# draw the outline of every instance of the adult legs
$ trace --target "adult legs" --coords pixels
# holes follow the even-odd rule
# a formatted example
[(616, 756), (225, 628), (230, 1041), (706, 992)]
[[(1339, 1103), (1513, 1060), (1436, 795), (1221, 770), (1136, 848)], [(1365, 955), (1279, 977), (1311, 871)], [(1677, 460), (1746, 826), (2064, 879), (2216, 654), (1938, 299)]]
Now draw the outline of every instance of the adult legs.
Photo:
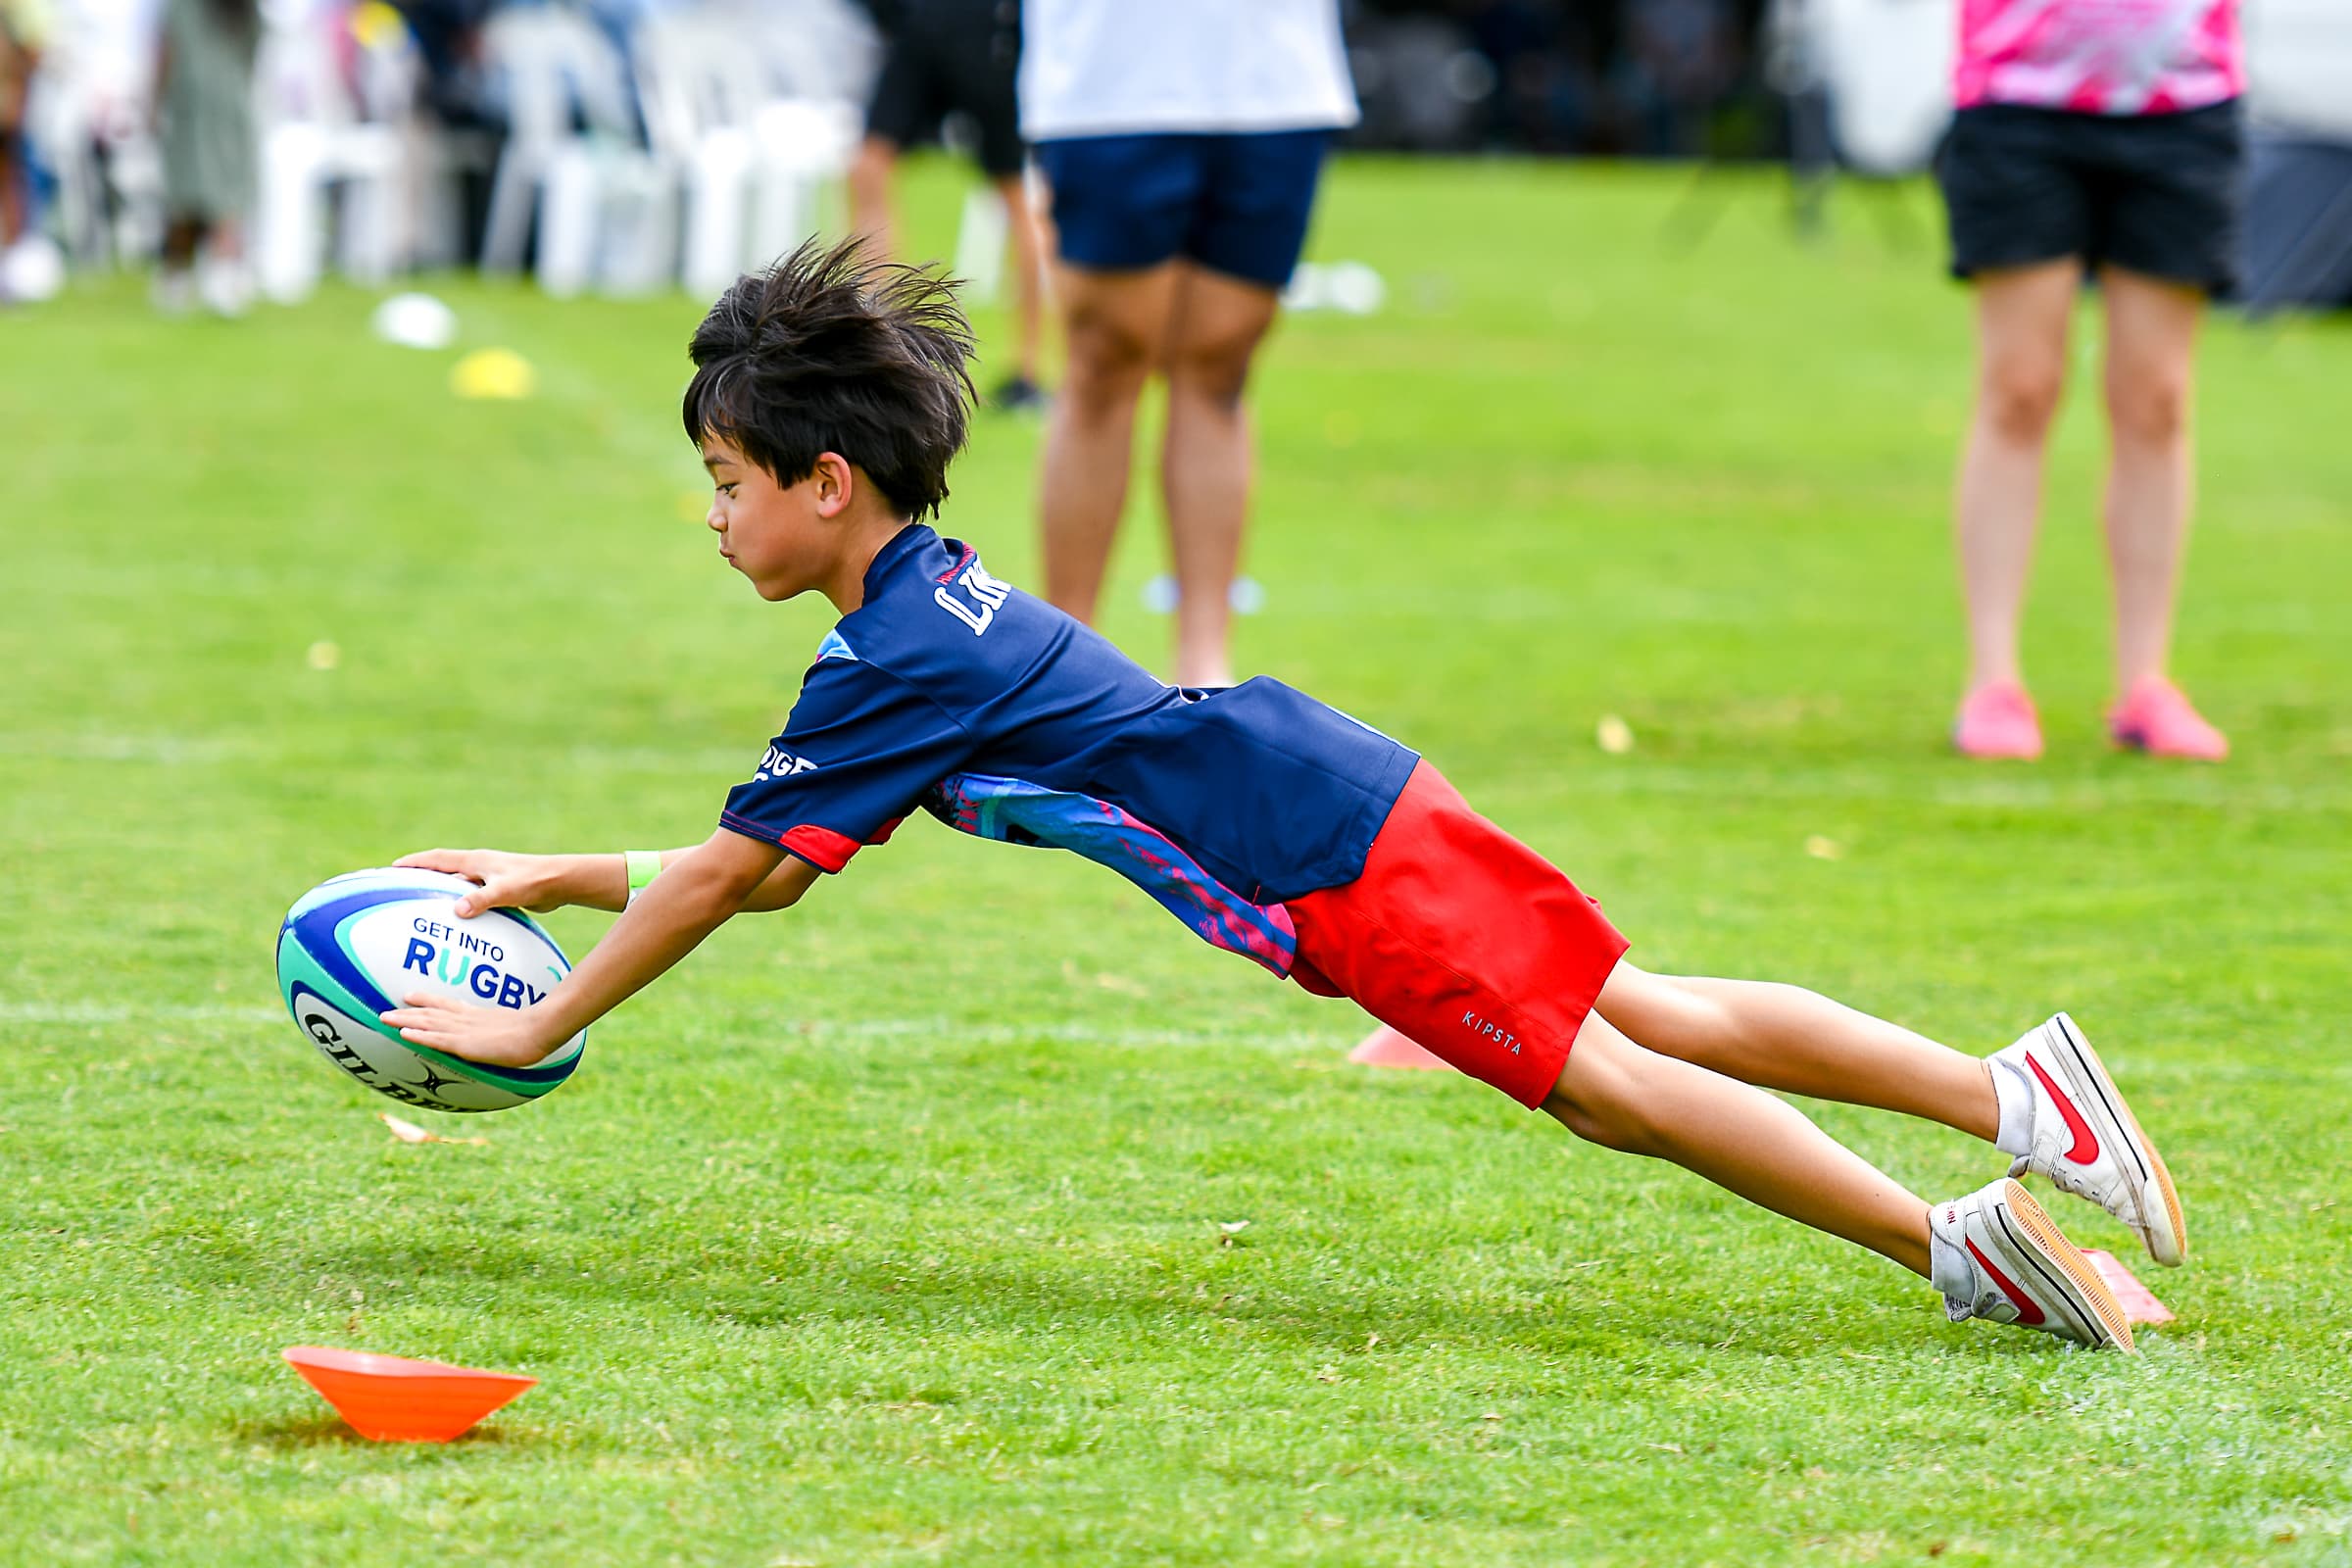
[(1761, 1090), (1694, 1063), (1645, 1050), (1594, 1011), (1581, 1028), (1559, 1080), (1542, 1107), (1579, 1137), (1612, 1149), (1670, 1160), (1761, 1206), (1875, 1250), (1925, 1278), (1931, 1274), (1927, 1204), (1823, 1132), (1793, 1106)]
[(1980, 364), (1976, 408), (1957, 481), (1956, 535), (1967, 612), (1971, 690), (2020, 681), (2019, 627), (2038, 511), (2047, 433), (2063, 389), (2068, 320), (2080, 274), (2080, 262), (2067, 260), (1983, 272), (1977, 282)]
[(1178, 594), (1174, 678), (1182, 686), (1222, 686), (1232, 683), (1229, 650), (1230, 595), (1241, 558), (1251, 473), (1251, 436), (1243, 398), (1253, 354), (1273, 321), (1279, 299), (1276, 290), (1179, 262), (1173, 319), (1165, 351), (1168, 411), (1161, 477)]
[(206, 222), (202, 218), (186, 215), (175, 215), (168, 220), (162, 245), (161, 260), (165, 269), (175, 271), (184, 271), (193, 267), (199, 243), (205, 234)]
[(1044, 304), (1044, 250), (1038, 218), (1022, 175), (1017, 173), (996, 178), (994, 184), (1006, 212), (1015, 270), (1014, 303), (1015, 307), (1017, 370), (1022, 379), (1035, 384), (1039, 378)]
[(889, 138), (869, 133), (861, 141), (848, 171), (847, 181), (852, 230), (864, 237), (875, 255), (887, 257), (893, 254), (893, 217), (891, 205), (891, 185), (900, 148)]
[(2128, 695), (2144, 678), (2164, 675), (2192, 493), (2189, 414), (2193, 349), (2204, 299), (2197, 290), (2110, 266), (2101, 270), (2107, 328), (2104, 390), (2112, 440), (2104, 520), (2115, 592), (2117, 690)]
[(1082, 621), (1092, 621), (1126, 496), (1136, 406), (1146, 381), (1164, 352), (1178, 276), (1175, 263), (1130, 271), (1109, 271), (1063, 265), (1056, 279), (1067, 356), (1066, 373), (1048, 427), (1040, 482), (1046, 598)]
[(1749, 981), (1653, 975), (1621, 960), (1604, 985), (1594, 1007), (1613, 1027), (1651, 1051), (1761, 1088), (1896, 1111), (1932, 1119), (1990, 1143), (1998, 1131), (1998, 1106), (1987, 1063), (1794, 985)]

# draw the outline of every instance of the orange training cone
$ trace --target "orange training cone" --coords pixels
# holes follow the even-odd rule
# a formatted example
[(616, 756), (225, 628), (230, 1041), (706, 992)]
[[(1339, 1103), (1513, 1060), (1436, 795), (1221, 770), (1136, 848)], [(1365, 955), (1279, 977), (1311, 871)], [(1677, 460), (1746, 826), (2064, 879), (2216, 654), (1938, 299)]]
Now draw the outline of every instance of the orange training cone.
[(1353, 1062), (1375, 1066), (1413, 1069), (1445, 1069), (1451, 1065), (1421, 1047), (1406, 1036), (1384, 1024), (1380, 1026), (1349, 1054), (1348, 1059)]
[(378, 1442), (443, 1442), (452, 1441), (538, 1381), (531, 1377), (466, 1368), (439, 1362), (317, 1347), (297, 1347), (284, 1349), (283, 1356), (362, 1436)]
[(2135, 1324), (2158, 1325), (2174, 1321), (2176, 1315), (2133, 1276), (2122, 1261), (2103, 1250), (2080, 1249), (2081, 1252), (2112, 1290), (2130, 1322)]

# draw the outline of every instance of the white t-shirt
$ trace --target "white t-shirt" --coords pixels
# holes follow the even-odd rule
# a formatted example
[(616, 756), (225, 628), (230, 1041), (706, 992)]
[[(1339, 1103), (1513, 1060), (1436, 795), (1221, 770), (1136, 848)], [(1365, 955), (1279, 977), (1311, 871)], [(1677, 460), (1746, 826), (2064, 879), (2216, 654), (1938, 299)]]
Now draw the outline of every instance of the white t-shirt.
[(1023, 0), (1023, 32), (1018, 90), (1022, 133), (1030, 141), (1145, 132), (1249, 132), (1347, 127), (1358, 120), (1336, 0)]

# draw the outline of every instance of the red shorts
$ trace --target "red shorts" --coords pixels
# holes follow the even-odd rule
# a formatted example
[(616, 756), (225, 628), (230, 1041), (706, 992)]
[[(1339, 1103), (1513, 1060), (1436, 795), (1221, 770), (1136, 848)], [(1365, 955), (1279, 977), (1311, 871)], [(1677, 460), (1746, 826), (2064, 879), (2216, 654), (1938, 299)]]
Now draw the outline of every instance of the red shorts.
[(1311, 993), (1348, 998), (1458, 1069), (1534, 1107), (1549, 1094), (1602, 985), (1630, 944), (1557, 867), (1472, 809), (1426, 760), (1416, 766), (1370, 850), (1363, 872), (1355, 881), (1286, 902), (1298, 938), (1292, 977)]

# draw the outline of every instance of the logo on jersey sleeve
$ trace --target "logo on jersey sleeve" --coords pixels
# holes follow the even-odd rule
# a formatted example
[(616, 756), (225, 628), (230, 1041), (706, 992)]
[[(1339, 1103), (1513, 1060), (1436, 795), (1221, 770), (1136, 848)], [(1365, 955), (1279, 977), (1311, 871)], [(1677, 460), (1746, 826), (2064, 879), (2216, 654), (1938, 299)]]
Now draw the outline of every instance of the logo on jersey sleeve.
[(804, 757), (800, 757), (771, 744), (767, 749), (760, 766), (750, 781), (754, 784), (816, 770), (820, 764)]
[(858, 662), (858, 657), (848, 642), (842, 637), (838, 629), (828, 631), (816, 654), (816, 662), (820, 662), (826, 660), (839, 660), (855, 662)]

